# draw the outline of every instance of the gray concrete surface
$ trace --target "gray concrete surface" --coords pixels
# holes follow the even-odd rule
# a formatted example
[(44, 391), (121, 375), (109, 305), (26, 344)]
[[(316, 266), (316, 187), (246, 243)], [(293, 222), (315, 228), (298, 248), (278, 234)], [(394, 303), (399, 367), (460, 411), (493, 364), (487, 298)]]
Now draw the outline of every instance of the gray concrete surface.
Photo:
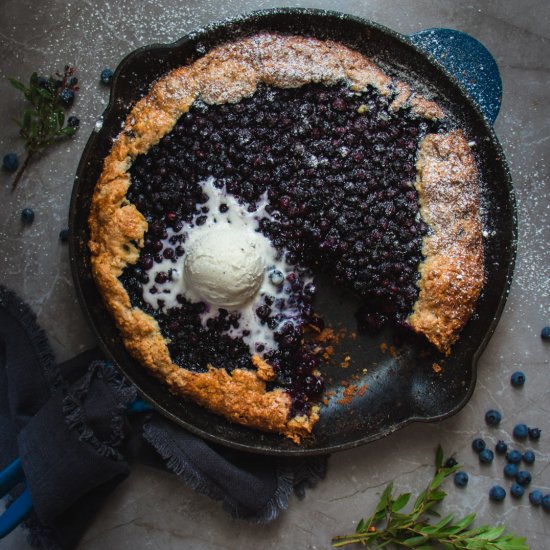
[[(470, 402), (458, 415), (438, 424), (412, 426), (373, 444), (333, 456), (326, 480), (271, 524), (262, 527), (234, 521), (217, 504), (195, 493), (169, 475), (140, 465), (110, 499), (82, 540), (80, 549), (196, 548), (201, 550), (223, 548), (329, 548), (331, 536), (351, 531), (358, 519), (371, 511), (382, 488), (391, 479), (400, 490), (419, 490), (430, 477), (434, 447), (440, 442), (448, 452), (455, 452), (471, 476), (467, 489), (459, 490), (447, 483), (450, 494), (443, 508), (460, 512), (476, 511), (480, 522), (505, 522), (515, 531), (526, 536), (532, 549), (544, 550), (549, 547), (550, 515), (530, 506), (526, 496), (518, 502), (508, 497), (501, 506), (488, 503), (488, 487), (502, 481), (501, 460), (483, 468), (469, 447), (472, 437), (482, 434), (492, 443), (509, 433), (518, 420), (544, 428), (544, 435), (535, 447), (534, 484), (550, 492), (549, 348), (538, 337), (542, 326), (549, 323), (549, 142), (550, 4), (545, 0), (456, 2), (452, 0), (344, 0), (337, 3), (321, 0), (285, 4), (331, 8), (369, 18), (406, 34), (437, 25), (466, 31), (482, 41), (495, 55), (504, 79), (504, 101), (496, 126), (512, 170), (519, 207), (520, 240), (518, 262), (509, 300), (495, 335), (480, 360), (477, 388)], [(97, 83), (100, 70), (106, 66), (114, 67), (125, 54), (148, 43), (173, 41), (194, 28), (215, 19), (277, 4), (271, 1), (232, 0), (224, 2), (192, 0), (84, 0), (76, 3), (69, 0), (3, 0), (0, 21), (0, 154), (23, 150), (11, 117), (22, 109), (22, 101), (7, 84), (5, 76), (27, 77), (34, 69), (45, 74), (68, 63), (76, 65), (82, 88), (73, 111), (83, 121), (77, 137), (54, 148), (29, 169), (17, 192), (11, 193), (9, 176), (0, 172), (0, 280), (30, 302), (61, 360), (93, 345), (94, 341), (76, 302), (68, 264), (68, 249), (58, 241), (59, 230), (65, 227), (73, 177), (84, 144), (106, 104), (108, 92)], [(503, 411), (504, 419), (499, 429), (488, 431), (483, 421), (484, 412), (493, 406)], [(0, 547), (16, 550), (28, 548), (20, 528), (0, 543)], [(519, 367), (528, 374), (524, 390), (511, 390), (508, 376)], [(22, 207), (33, 207), (37, 217), (32, 227), (22, 227), (19, 218)]]

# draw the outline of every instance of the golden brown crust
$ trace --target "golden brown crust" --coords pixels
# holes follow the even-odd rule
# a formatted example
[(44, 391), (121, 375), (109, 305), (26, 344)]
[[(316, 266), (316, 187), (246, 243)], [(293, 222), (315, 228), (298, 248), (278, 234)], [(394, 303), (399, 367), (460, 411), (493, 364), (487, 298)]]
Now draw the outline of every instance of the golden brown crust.
[[(126, 193), (130, 184), (129, 169), (136, 156), (145, 152), (171, 130), (178, 119), (199, 98), (208, 103), (236, 102), (254, 93), (259, 82), (282, 87), (295, 87), (311, 82), (331, 84), (344, 80), (357, 91), (372, 85), (380, 94), (388, 95), (401, 84), (391, 80), (376, 64), (362, 55), (338, 43), (310, 38), (264, 33), (219, 46), (189, 66), (176, 69), (155, 82), (148, 94), (136, 103), (125, 121), (123, 130), (115, 140), (96, 187), (89, 218), (91, 259), (93, 275), (108, 308), (113, 315), (128, 351), (175, 393), (187, 397), (236, 422), (265, 431), (279, 432), (298, 442), (300, 438), (309, 435), (318, 418), (318, 408), (314, 407), (309, 416), (291, 416), (291, 398), (280, 389), (266, 392), (265, 383), (272, 375), (263, 363), (253, 363), (257, 370), (236, 369), (230, 375), (222, 368), (210, 367), (206, 373), (195, 373), (179, 367), (171, 361), (167, 345), (154, 318), (140, 310), (132, 308), (128, 295), (118, 278), (126, 265), (137, 262), (147, 228), (146, 221), (136, 208), (127, 202)], [(411, 93), (408, 87), (399, 96), (394, 108), (409, 107), (420, 116), (441, 117), (445, 115), (437, 105)]]
[(480, 192), (475, 162), (467, 142), (460, 130), (446, 134), (430, 134), (420, 143), (417, 161), (417, 177), (416, 186), (419, 196), (421, 216), (431, 228), (431, 234), (424, 238), (423, 251), (425, 259), (420, 265), (419, 296), (408, 322), (416, 331), (425, 335), (438, 349), (447, 354), (473, 311), (484, 283), (484, 260), (481, 221), (479, 215)]

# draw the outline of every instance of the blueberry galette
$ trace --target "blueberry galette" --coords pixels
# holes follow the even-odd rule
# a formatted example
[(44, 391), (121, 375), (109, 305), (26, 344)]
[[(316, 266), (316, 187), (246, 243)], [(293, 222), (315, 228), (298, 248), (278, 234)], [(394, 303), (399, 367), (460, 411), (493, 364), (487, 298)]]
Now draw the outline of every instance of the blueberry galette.
[(307, 327), (321, 325), (314, 311), (315, 275), (321, 272), (356, 295), (372, 324), (398, 324), (425, 336), (440, 351), (447, 354), (472, 313), (483, 284), (483, 254), (477, 168), (466, 137), (442, 106), (417, 92), (412, 85), (389, 76), (370, 59), (338, 43), (310, 38), (264, 33), (221, 45), (191, 64), (172, 71), (154, 83), (149, 92), (132, 109), (106, 160), (94, 194), (90, 218), (90, 247), (94, 278), (130, 353), (175, 393), (190, 399), (231, 420), (259, 430), (279, 432), (297, 441), (309, 434), (319, 417), (323, 385), (320, 347), (303, 336)]

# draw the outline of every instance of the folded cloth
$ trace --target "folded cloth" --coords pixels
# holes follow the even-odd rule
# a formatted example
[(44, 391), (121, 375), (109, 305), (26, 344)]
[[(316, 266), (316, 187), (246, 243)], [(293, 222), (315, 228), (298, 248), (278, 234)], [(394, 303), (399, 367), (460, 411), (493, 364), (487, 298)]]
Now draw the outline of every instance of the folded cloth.
[[(291, 493), (303, 498), (305, 488), (314, 486), (326, 474), (327, 456), (297, 459), (253, 456), (208, 443), (172, 423), (157, 413), (147, 413), (128, 418), (126, 406), (137, 397), (136, 390), (105, 360), (96, 348), (57, 366), (45, 335), (38, 326), (31, 310), (11, 292), (0, 286), (0, 470), (20, 455), (33, 503), (33, 512), (24, 525), (29, 531), (29, 541), (34, 547), (51, 550), (75, 548), (95, 514), (117, 485), (128, 476), (132, 462), (138, 460), (150, 465), (167, 468), (195, 490), (223, 503), (224, 507), (235, 517), (261, 522), (271, 521), (288, 506)], [(13, 500), (21, 490), (19, 486), (10, 494)]]

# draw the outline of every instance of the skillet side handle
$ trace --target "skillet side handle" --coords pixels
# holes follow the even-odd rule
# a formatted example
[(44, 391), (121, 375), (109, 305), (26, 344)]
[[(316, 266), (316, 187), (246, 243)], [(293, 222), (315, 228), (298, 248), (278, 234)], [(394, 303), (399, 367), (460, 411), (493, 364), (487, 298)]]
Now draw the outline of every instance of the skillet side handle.
[(473, 37), (460, 31), (442, 28), (432, 28), (407, 36), (412, 43), (440, 64), (457, 79), (464, 89), (476, 103), (490, 125), (494, 124), (500, 109), (502, 98), (502, 82), (496, 61), (486, 47)]

